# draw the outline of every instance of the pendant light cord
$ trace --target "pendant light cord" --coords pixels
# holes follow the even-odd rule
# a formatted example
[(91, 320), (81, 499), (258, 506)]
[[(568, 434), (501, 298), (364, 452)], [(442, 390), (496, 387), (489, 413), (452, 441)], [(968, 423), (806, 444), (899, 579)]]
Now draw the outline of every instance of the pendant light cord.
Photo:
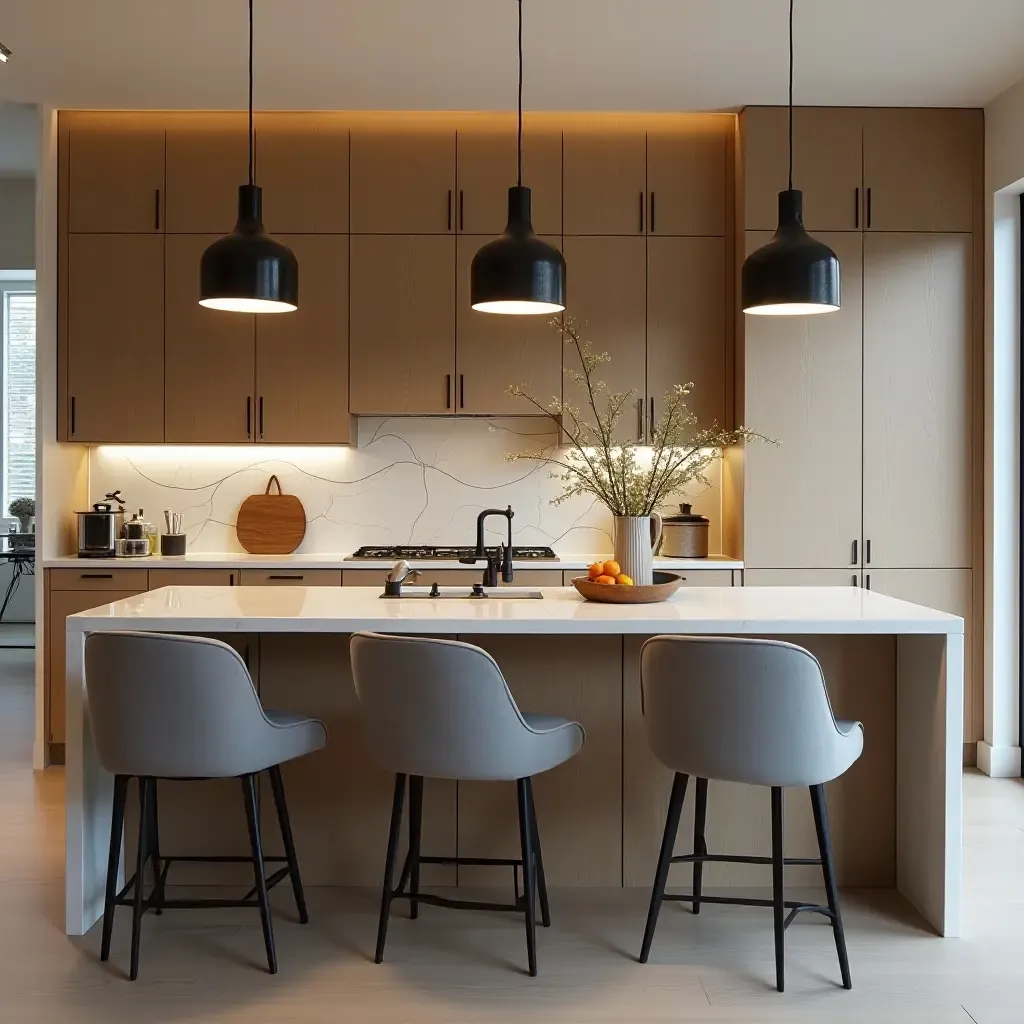
[(793, 190), (793, 92), (794, 70), (794, 36), (793, 32), (794, 16), (794, 0), (790, 0), (789, 5), (789, 71), (788, 94), (788, 154), (789, 158), (788, 173), (788, 189)]
[(522, 0), (517, 0), (518, 4), (518, 99), (517, 160), (517, 186), (522, 187), (523, 114), (523, 21)]
[(248, 6), (249, 12), (248, 89), (248, 118), (249, 152), (248, 173), (250, 186), (254, 185), (255, 181), (254, 170), (254, 138), (253, 115), (253, 42), (254, 38), (253, 31), (253, 0), (249, 0)]

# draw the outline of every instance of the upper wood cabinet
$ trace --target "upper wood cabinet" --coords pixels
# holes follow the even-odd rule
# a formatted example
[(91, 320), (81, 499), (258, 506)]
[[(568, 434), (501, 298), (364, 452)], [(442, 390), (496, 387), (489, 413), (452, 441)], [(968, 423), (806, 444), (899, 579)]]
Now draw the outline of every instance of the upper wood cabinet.
[(981, 110), (936, 109), (870, 109), (863, 112), (864, 183), (866, 188), (865, 226), (868, 230), (970, 232), (975, 228), (974, 215), (982, 180), (983, 126)]
[[(459, 413), (501, 415), (537, 415), (539, 411), (523, 398), (506, 394), (508, 386), (522, 384), (545, 407), (562, 393), (562, 343), (548, 316), (506, 316), (474, 311), (469, 304), (470, 269), (473, 256), (490, 237), (462, 235), (457, 242), (458, 268), (456, 358), (457, 381), (456, 406)], [(562, 241), (557, 237), (547, 237), (543, 240), (557, 247)]]
[(634, 123), (609, 118), (593, 125), (583, 122), (567, 126), (563, 133), (563, 234), (568, 235), (635, 235), (644, 233), (646, 221), (646, 133)]
[(647, 186), (648, 192), (647, 229), (650, 234), (671, 235), (724, 235), (726, 231), (726, 188), (730, 176), (727, 164), (735, 122), (733, 116), (704, 116), (686, 117), (681, 123), (649, 128), (647, 135)]
[(455, 413), (456, 238), (426, 235), (352, 235), (350, 241), (351, 274), (350, 279), (350, 411), (357, 414), (431, 414)]
[[(643, 440), (646, 406), (646, 304), (647, 300), (646, 241), (643, 237), (566, 237), (563, 241), (563, 251), (571, 273), (566, 312), (579, 320), (583, 339), (590, 342), (594, 353), (608, 352), (611, 361), (598, 365), (593, 376), (607, 385), (607, 391), (597, 397), (602, 409), (609, 394), (633, 390), (635, 394), (624, 407), (617, 431), (617, 437)], [(586, 392), (567, 379), (564, 383), (564, 400), (582, 409), (589, 421)], [(579, 371), (579, 360), (570, 345), (563, 345), (564, 366)]]
[(714, 420), (723, 425), (726, 417), (725, 326), (727, 268), (725, 239), (718, 237), (652, 237), (647, 239), (647, 434), (662, 413), (664, 393), (674, 385), (692, 382), (696, 387), (687, 400), (688, 409), (697, 415), (701, 426), (710, 426)]
[(164, 441), (163, 365), (164, 353), (163, 237), (155, 234), (74, 234), (68, 240), (67, 345), (67, 440), (91, 443), (129, 441), (148, 443)]
[[(761, 433), (782, 442), (779, 447), (764, 443), (747, 443), (744, 454), (744, 561), (749, 568), (837, 568), (860, 565), (862, 474), (862, 236), (854, 232), (820, 232), (815, 236), (834, 249), (842, 265), (842, 310), (825, 315), (798, 317), (745, 316), (745, 398), (744, 421)], [(745, 241), (748, 253), (768, 242), (770, 232), (749, 232)]]
[(277, 238), (293, 250), (300, 267), (299, 307), (296, 311), (279, 315), (264, 315), (256, 318), (257, 388), (255, 441), (286, 444), (305, 443), (343, 444), (351, 442), (348, 402), (348, 236), (278, 234)]
[(298, 114), (259, 114), (256, 123), (256, 180), (263, 190), (264, 225), (270, 234), (311, 233), (337, 234), (348, 232), (349, 200), (349, 129), (336, 115)]
[(351, 229), (352, 233), (399, 234), (442, 234), (454, 232), (456, 224), (456, 134), (454, 128), (434, 128), (411, 119), (406, 123), (373, 127), (355, 127), (351, 133)]
[(115, 115), (109, 117), (97, 116), (73, 123), (68, 134), (68, 228), (69, 232), (146, 233), (161, 231), (163, 226), (165, 133), (162, 126), (149, 126)]
[[(971, 235), (879, 232), (864, 236), (864, 568), (970, 567), (972, 563), (972, 506), (977, 499), (971, 487), (973, 284)], [(844, 312), (848, 303), (844, 263)]]
[[(803, 192), (805, 226), (811, 231), (859, 230), (863, 228), (862, 133), (862, 112), (856, 108), (800, 107), (793, 111), (793, 186)], [(748, 107), (741, 114), (741, 149), (743, 156), (742, 174), (744, 202), (743, 225), (749, 230), (775, 230), (778, 223), (778, 193), (787, 188), (788, 162), (788, 115), (785, 107)]]
[(198, 267), (202, 252), (217, 235), (168, 235), (165, 240), (165, 397), (166, 441), (173, 443), (233, 443), (253, 441), (254, 430), (255, 316), (211, 309), (198, 305)]
[(248, 182), (248, 142), (246, 117), (241, 114), (216, 114), (169, 124), (166, 135), (166, 231), (176, 233), (213, 233), (219, 235), (228, 234), (236, 224), (238, 209), (238, 187)]
[[(459, 232), (495, 236), (504, 231), (508, 213), (508, 188), (516, 184), (517, 167), (516, 124), (514, 119), (496, 115), (480, 124), (458, 129), (457, 141), (457, 168), (458, 186), (457, 223)], [(523, 184), (531, 189), (533, 228), (539, 234), (560, 235), (562, 220), (562, 138), (560, 130), (526, 127), (523, 139)]]

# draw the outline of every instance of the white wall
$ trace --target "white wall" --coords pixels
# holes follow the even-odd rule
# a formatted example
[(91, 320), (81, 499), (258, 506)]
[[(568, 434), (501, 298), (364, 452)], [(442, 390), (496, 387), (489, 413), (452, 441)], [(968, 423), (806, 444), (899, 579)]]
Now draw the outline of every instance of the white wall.
[(1019, 775), (1022, 755), (1018, 730), (1018, 564), (1019, 483), (1018, 478), (1020, 302), (1020, 229), (1019, 196), (1024, 189), (1024, 79), (993, 100), (985, 109), (986, 149), (985, 481), (985, 595), (986, 615), (985, 658), (985, 738), (978, 748), (978, 765), (991, 775)]
[(32, 178), (0, 179), (0, 269), (21, 270), (36, 268), (35, 237), (35, 182)]

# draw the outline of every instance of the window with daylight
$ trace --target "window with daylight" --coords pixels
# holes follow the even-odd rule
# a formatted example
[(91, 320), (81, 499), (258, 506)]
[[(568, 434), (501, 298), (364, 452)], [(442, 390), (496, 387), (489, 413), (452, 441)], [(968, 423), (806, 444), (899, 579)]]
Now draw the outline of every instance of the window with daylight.
[(21, 497), (36, 497), (35, 395), (36, 296), (34, 281), (4, 281), (0, 282), (3, 298), (2, 425), (3, 433), (3, 516), (12, 500)]

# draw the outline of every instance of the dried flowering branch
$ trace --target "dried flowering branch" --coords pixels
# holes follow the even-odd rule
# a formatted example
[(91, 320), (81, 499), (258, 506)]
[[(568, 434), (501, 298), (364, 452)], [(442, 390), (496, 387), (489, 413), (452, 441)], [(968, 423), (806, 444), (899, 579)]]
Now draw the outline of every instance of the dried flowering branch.
[(746, 428), (724, 429), (716, 423), (701, 429), (696, 416), (687, 407), (686, 400), (694, 384), (675, 385), (665, 393), (662, 414), (652, 427), (649, 445), (641, 447), (633, 440), (618, 441), (617, 428), (623, 413), (636, 397), (636, 390), (610, 393), (603, 380), (596, 379), (595, 370), (611, 360), (607, 353), (594, 353), (589, 342), (582, 339), (581, 326), (573, 317), (556, 317), (550, 322), (577, 355), (580, 369), (565, 368), (566, 379), (584, 393), (588, 411), (556, 398), (545, 406), (522, 385), (508, 387), (507, 393), (524, 399), (553, 421), (569, 442), (558, 456), (536, 450), (505, 454), (507, 461), (533, 460), (552, 466), (551, 478), (561, 481), (564, 487), (551, 503), (556, 506), (585, 493), (596, 497), (616, 516), (648, 516), (692, 480), (711, 486), (706, 470), (725, 447), (749, 440), (770, 440)]

